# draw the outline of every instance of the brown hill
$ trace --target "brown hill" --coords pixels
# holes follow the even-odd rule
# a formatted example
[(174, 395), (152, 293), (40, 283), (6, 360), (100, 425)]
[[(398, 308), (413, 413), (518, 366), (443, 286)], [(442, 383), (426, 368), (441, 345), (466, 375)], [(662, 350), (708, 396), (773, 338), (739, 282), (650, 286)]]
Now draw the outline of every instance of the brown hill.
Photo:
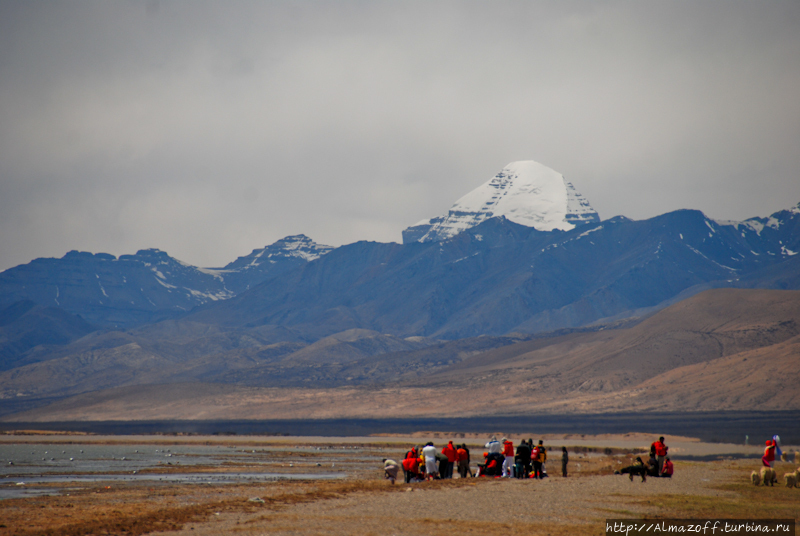
[(611, 397), (604, 397), (594, 401), (594, 407), (604, 411), (616, 409), (621, 399), (628, 399), (623, 406), (630, 407), (633, 403), (640, 411), (677, 410), (691, 411), (709, 408), (746, 410), (754, 408), (776, 410), (795, 409), (800, 407), (800, 337), (794, 337), (787, 341), (763, 348), (743, 352), (711, 361), (677, 368), (650, 379), (632, 389), (624, 390)]
[(708, 361), (752, 349), (770, 347), (800, 334), (800, 292), (726, 289), (718, 289), (704, 292), (661, 311), (631, 328), (609, 331), (573, 334), (553, 339), (537, 339), (487, 352), (463, 361), (450, 369), (422, 380), (425, 384), (458, 383), (473, 381), (476, 376), (497, 381), (532, 382), (534, 389), (562, 395), (573, 392), (608, 392), (631, 386), (675, 368)]
[[(321, 361), (305, 355), (305, 363), (292, 363), (296, 373), (319, 379), (304, 384), (315, 388), (225, 386), (202, 384), (167, 387), (136, 386), (83, 395), (12, 417), (16, 420), (123, 419), (176, 419), (376, 417), (512, 414), (551, 412), (770, 410), (800, 409), (800, 291), (718, 289), (701, 293), (656, 314), (630, 328), (540, 338), (506, 345), (488, 340), (484, 352), (467, 351), (480, 348), (480, 338), (459, 349), (457, 340), (412, 351), (359, 356), (350, 363), (338, 363), (335, 369), (323, 367), (332, 355), (341, 360), (340, 345), (321, 344)], [(365, 374), (361, 386), (342, 381), (324, 390), (326, 374)], [(276, 371), (268, 367), (292, 359), (286, 354), (260, 368)], [(259, 368), (241, 368), (241, 374), (255, 374)], [(348, 345), (359, 336), (341, 336)], [(380, 345), (394, 346), (398, 341), (383, 340)]]

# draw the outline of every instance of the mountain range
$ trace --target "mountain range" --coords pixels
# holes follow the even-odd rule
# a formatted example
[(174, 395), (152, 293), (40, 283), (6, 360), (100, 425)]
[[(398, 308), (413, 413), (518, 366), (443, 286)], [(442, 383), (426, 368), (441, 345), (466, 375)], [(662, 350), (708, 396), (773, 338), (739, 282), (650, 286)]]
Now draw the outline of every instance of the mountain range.
[(235, 260), (222, 268), (202, 268), (189, 265), (171, 257), (165, 252), (155, 249), (140, 250), (136, 254), (117, 257), (109, 254), (71, 251), (60, 259), (40, 258), (0, 273), (0, 309), (18, 301), (29, 300), (44, 306), (60, 307), (102, 327), (131, 327), (178, 316), (203, 303), (228, 299), (271, 277), (285, 272), (316, 259), (332, 250), (330, 246), (318, 245), (303, 234), (287, 237)]
[[(204, 356), (190, 357), (187, 347), (181, 360), (178, 349), (190, 339), (174, 340), (170, 353), (151, 337), (147, 348), (141, 346), (144, 332), (132, 334), (113, 349), (85, 339), (76, 354), (0, 373), (1, 384), (39, 397), (28, 406), (16, 401), (15, 413), (4, 416), (4, 421), (147, 420), (184, 419), (190, 420), (343, 418), (444, 417), (619, 412), (660, 412), (727, 411), (735, 412), (796, 410), (800, 409), (800, 292), (752, 289), (716, 289), (700, 293), (628, 326), (515, 339), (483, 337), (453, 341), (401, 341), (378, 333), (354, 330), (307, 345), (278, 350), (271, 345), (222, 349), (220, 344)], [(205, 340), (221, 342), (226, 334), (210, 329)], [(61, 376), (61, 394), (52, 390), (54, 376)], [(201, 327), (184, 326), (183, 333)], [(76, 366), (82, 359), (92, 366)]]
[[(0, 272), (0, 413), (9, 414), (88, 393), (145, 393), (147, 385), (192, 384), (240, 389), (360, 389), (403, 380), (418, 388), (431, 377), (456, 378), (467, 362), (470, 375), (505, 355), (533, 347), (574, 355), (573, 346), (553, 346), (556, 339), (591, 341), (592, 353), (575, 353), (574, 375), (537, 361), (515, 362), (513, 378), (539, 392), (565, 394), (588, 391), (593, 404), (614, 411), (616, 394), (645, 385), (657, 394), (661, 375), (731, 356), (695, 341), (671, 347), (677, 356), (698, 355), (697, 359), (668, 359), (661, 369), (627, 342), (624, 365), (649, 369), (649, 375), (618, 375), (613, 361), (603, 360), (622, 339), (603, 350), (595, 338), (673, 322), (661, 314), (683, 305), (701, 307), (694, 297), (713, 296), (731, 306), (751, 295), (753, 315), (768, 315), (769, 303), (796, 303), (800, 282), (800, 206), (739, 222), (713, 220), (696, 210), (680, 210), (637, 222), (621, 216), (603, 220), (574, 186), (556, 172), (534, 161), (513, 162), (491, 179), (457, 201), (445, 215), (427, 219), (403, 231), (403, 243), (358, 242), (335, 248), (318, 244), (304, 235), (289, 236), (219, 268), (196, 268), (155, 249), (119, 256), (72, 251), (60, 259), (40, 259)], [(796, 311), (786, 304), (758, 341), (737, 346), (737, 352), (767, 352), (759, 360), (780, 355), (797, 360)], [(544, 370), (563, 384), (562, 391), (528, 380), (519, 371)], [(581, 409), (573, 395), (569, 406), (547, 406), (556, 411)], [(491, 374), (503, 376), (509, 368), (498, 365)], [(681, 325), (679, 333), (691, 333), (691, 326)]]

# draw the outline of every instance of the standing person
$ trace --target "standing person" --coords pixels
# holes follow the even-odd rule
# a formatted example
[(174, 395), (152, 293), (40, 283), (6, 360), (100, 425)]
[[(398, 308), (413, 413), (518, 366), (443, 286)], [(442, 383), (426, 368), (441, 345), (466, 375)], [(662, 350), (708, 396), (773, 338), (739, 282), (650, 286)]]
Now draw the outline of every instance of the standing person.
[(384, 458), (383, 460), (385, 473), (385, 478), (389, 479), (392, 485), (394, 485), (400, 468), (396, 461), (389, 459)]
[(517, 448), (515, 461), (518, 463), (517, 478), (526, 478), (529, 476), (530, 470), (531, 450), (526, 441), (523, 439)]
[(443, 479), (447, 477), (445, 475), (446, 473), (449, 461), (446, 455), (439, 452), (435, 454), (438, 465), (438, 479)]
[(782, 453), (780, 444), (781, 444), (780, 438), (777, 434), (772, 437), (773, 444), (775, 445), (775, 459), (782, 459), (782, 457), (783, 453)]
[(456, 459), (458, 468), (458, 472), (461, 478), (466, 478), (467, 473), (469, 469), (468, 460), (468, 454), (464, 444), (458, 446), (456, 453)]
[(452, 479), (453, 469), (457, 456), (457, 450), (454, 446), (452, 440), (442, 449), (442, 453), (447, 457), (446, 467), (442, 473), (442, 478)]
[(562, 446), (562, 456), (561, 460), (562, 470), (562, 475), (563, 477), (567, 477), (568, 475), (567, 471), (567, 467), (569, 459), (567, 448), (564, 446)]
[(436, 458), (436, 448), (434, 447), (432, 442), (428, 442), (422, 450), (423, 455), (425, 460), (426, 476), (426, 480), (431, 480), (437, 475)]
[(531, 475), (532, 478), (537, 479), (542, 478), (541, 469), (542, 471), (542, 464), (540, 460), (539, 451), (538, 445), (531, 450), (531, 459), (533, 467), (533, 471)]
[(471, 470), (470, 465), (471, 462), (470, 451), (466, 444), (465, 443), (461, 445), (461, 447), (466, 453), (466, 461), (467, 471), (470, 477), (474, 477), (475, 476)]
[(543, 440), (539, 440), (538, 449), (538, 454), (541, 466), (541, 473), (540, 478), (544, 478), (548, 476), (546, 470), (545, 464), (547, 457), (546, 449), (543, 445)]
[(658, 466), (658, 476), (662, 475), (664, 462), (667, 455), (668, 448), (664, 442), (665, 439), (662, 435), (658, 440), (651, 445), (651, 451), (654, 450), (655, 451), (656, 459)]
[(502, 452), (504, 459), (502, 467), (502, 476), (505, 478), (509, 478), (513, 475), (514, 455), (514, 448), (513, 443), (504, 437), (502, 440), (503, 449)]
[(492, 436), (491, 440), (485, 444), (485, 448), (488, 450), (488, 454), (501, 453), (503, 448), (501, 443), (497, 441), (496, 436)]
[(763, 465), (774, 469), (774, 465), (776, 446), (776, 442), (773, 440), (766, 440), (766, 446), (762, 460)]

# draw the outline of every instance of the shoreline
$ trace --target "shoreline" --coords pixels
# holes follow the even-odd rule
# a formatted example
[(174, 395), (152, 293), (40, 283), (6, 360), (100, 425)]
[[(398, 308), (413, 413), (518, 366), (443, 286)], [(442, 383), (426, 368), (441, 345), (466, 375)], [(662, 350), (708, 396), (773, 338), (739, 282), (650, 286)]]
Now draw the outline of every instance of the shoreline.
[(114, 421), (18, 421), (0, 420), (0, 433), (15, 430), (67, 431), (111, 435), (174, 435), (185, 434), (214, 435), (235, 437), (253, 435), (270, 437), (301, 436), (344, 437), (407, 436), (419, 433), (435, 433), (452, 435), (454, 439), (491, 435), (518, 437), (535, 437), (569, 435), (573, 437), (640, 433), (654, 435), (693, 437), (705, 442), (716, 443), (744, 444), (748, 436), (751, 444), (758, 445), (777, 433), (785, 443), (800, 444), (800, 431), (795, 424), (800, 421), (800, 411), (778, 412), (728, 412), (633, 414), (593, 414), (461, 417), (457, 418), (421, 418), (367, 419), (359, 418), (263, 420), (251, 419), (225, 420), (136, 420)]
[[(83, 444), (106, 445), (177, 445), (236, 446), (243, 448), (333, 445), (346, 448), (350, 445), (380, 448), (401, 448), (432, 441), (436, 445), (444, 445), (451, 440), (455, 443), (465, 443), (471, 448), (480, 450), (493, 434), (500, 440), (501, 435), (495, 434), (431, 432), (417, 432), (405, 435), (379, 434), (368, 436), (316, 436), (204, 435), (200, 434), (184, 435), (157, 434), (125, 435), (93, 434), (63, 432), (55, 433), (26, 430), (16, 433), (7, 431), (0, 434), (0, 445), (27, 444), (52, 444), (70, 445)], [(645, 433), (629, 433), (625, 434), (543, 434), (539, 435), (509, 434), (504, 435), (513, 442), (530, 437), (537, 440), (541, 439), (551, 449), (564, 446), (577, 451), (584, 449), (609, 450), (616, 454), (646, 452), (656, 436)], [(670, 449), (670, 455), (676, 459), (719, 458), (741, 459), (746, 458), (761, 458), (763, 446), (704, 442), (697, 438), (668, 435), (666, 442)], [(783, 451), (789, 454), (800, 452), (800, 445), (782, 443)]]

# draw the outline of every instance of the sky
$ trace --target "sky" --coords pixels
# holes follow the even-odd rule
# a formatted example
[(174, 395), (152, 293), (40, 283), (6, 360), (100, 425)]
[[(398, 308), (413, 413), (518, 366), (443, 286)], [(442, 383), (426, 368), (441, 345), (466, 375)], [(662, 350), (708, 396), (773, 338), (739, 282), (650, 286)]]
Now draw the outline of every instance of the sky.
[(604, 219), (619, 215), (641, 220), (682, 208), (698, 209), (715, 219), (740, 220), (792, 207), (800, 201), (800, 2), (713, 0), (684, 2), (460, 1), (110, 1), (0, 1), (0, 271), (39, 257), (60, 257), (70, 250), (126, 254), (157, 247), (184, 262), (215, 268), (288, 235), (303, 233), (320, 243), (336, 246), (361, 240), (401, 242), (401, 230), (423, 219), (443, 214), (459, 198), (492, 177), (511, 161), (533, 159), (558, 171), (581, 192)]

